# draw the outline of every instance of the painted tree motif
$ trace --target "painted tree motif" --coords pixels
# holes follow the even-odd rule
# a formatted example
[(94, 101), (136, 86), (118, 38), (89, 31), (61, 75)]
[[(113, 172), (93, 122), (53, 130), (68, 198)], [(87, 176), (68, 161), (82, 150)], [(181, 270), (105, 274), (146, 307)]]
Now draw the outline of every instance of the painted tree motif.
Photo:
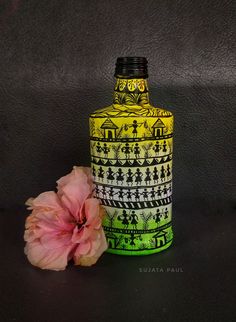
[(150, 152), (151, 148), (153, 145), (153, 143), (147, 143), (143, 145), (142, 148), (144, 151), (144, 156), (145, 158), (149, 158), (150, 156)]
[(149, 222), (152, 217), (152, 213), (150, 211), (148, 214), (144, 212), (143, 211), (140, 215), (141, 219), (142, 217), (143, 223), (143, 229), (146, 230), (147, 230), (149, 226)]
[(114, 157), (115, 159), (119, 159), (120, 155), (120, 151), (122, 144), (121, 142), (120, 144), (112, 146), (112, 150), (114, 151)]
[(118, 213), (116, 209), (112, 214), (112, 212), (108, 212), (107, 210), (106, 215), (109, 222), (109, 226), (112, 227), (113, 227), (113, 223), (115, 219), (116, 218)]
[(122, 135), (125, 127), (124, 123), (120, 128), (117, 134), (117, 138), (120, 138), (124, 136)]

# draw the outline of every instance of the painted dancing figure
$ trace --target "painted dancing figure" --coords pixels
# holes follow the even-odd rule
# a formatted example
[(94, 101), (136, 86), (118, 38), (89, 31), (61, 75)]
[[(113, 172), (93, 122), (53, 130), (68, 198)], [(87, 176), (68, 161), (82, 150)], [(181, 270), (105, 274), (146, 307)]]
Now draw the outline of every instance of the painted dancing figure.
[(94, 178), (95, 180), (96, 178), (96, 170), (94, 166), (92, 168), (92, 174)]
[(124, 226), (125, 229), (127, 229), (129, 224), (129, 216), (126, 211), (127, 210), (123, 210), (122, 215), (120, 215), (118, 216), (118, 220), (121, 221), (121, 222)]
[(167, 194), (167, 189), (166, 185), (164, 185), (163, 189), (163, 193), (165, 197)]
[(128, 201), (131, 201), (132, 199), (132, 193), (130, 189), (128, 189), (126, 193), (126, 194)]
[(160, 211), (158, 207), (156, 211), (156, 212), (153, 217), (153, 218), (157, 224), (158, 225), (160, 223), (162, 215), (161, 216)]
[(130, 241), (130, 245), (132, 246), (135, 246), (135, 242), (134, 241), (136, 238), (132, 232), (130, 235), (130, 239), (129, 237)]
[(164, 219), (167, 219), (168, 217), (168, 210), (169, 209), (165, 208), (164, 215)]
[(170, 166), (171, 165), (167, 164), (167, 168), (166, 172), (168, 180), (169, 180), (170, 175), (171, 176)]
[(136, 170), (135, 176), (135, 178), (136, 176), (135, 181), (137, 185), (141, 185), (142, 179), (143, 174), (141, 172), (139, 168)]
[(114, 195), (115, 194), (114, 189), (113, 187), (110, 187), (108, 194), (109, 194), (109, 198), (112, 199)]
[(157, 167), (154, 167), (153, 173), (153, 177), (154, 183), (158, 183), (159, 177)]
[(134, 152), (135, 158), (138, 159), (140, 155), (141, 150), (138, 144), (139, 143), (135, 143)]
[(119, 168), (117, 173), (116, 176), (117, 185), (120, 181), (122, 186), (122, 184), (124, 179), (124, 175), (121, 168)]
[(162, 196), (162, 191), (159, 185), (157, 192), (157, 196), (160, 197)]
[(146, 175), (145, 179), (144, 180), (146, 184), (147, 186), (147, 184), (150, 185), (151, 179), (151, 172), (149, 168), (147, 168), (145, 173)]
[(106, 158), (108, 157), (108, 153), (110, 152), (110, 148), (108, 147), (106, 143), (104, 143), (104, 145), (102, 149)]
[(155, 152), (156, 156), (158, 155), (161, 149), (159, 142), (160, 141), (156, 141), (156, 143), (153, 148), (154, 152)]
[(168, 191), (169, 189), (169, 195), (171, 195), (172, 189), (172, 185), (170, 183), (169, 187)]
[(153, 186), (151, 190), (149, 193), (151, 197), (152, 200), (156, 199), (155, 198), (156, 192)]
[(123, 201), (124, 195), (125, 194), (123, 190), (123, 188), (120, 188), (119, 192), (118, 193), (118, 198)]
[(165, 152), (167, 152), (167, 145), (165, 139), (162, 146), (162, 151)]
[(144, 201), (147, 201), (148, 199), (148, 193), (147, 188), (144, 188), (144, 191), (142, 193)]
[(163, 165), (162, 164), (161, 171), (161, 175), (160, 175), (162, 183), (165, 179), (165, 174), (166, 170), (165, 170)]
[(135, 211), (132, 211), (130, 216), (131, 218), (131, 224), (132, 224), (134, 229), (137, 229), (138, 218), (136, 214), (135, 215)]
[(112, 183), (115, 178), (114, 175), (114, 173), (110, 167), (109, 166), (107, 173), (107, 179), (108, 183), (111, 182)]
[(96, 185), (95, 188), (95, 194), (98, 199), (99, 197), (100, 190), (98, 185)]
[(102, 151), (102, 149), (100, 145), (100, 142), (98, 142), (96, 146), (96, 150), (99, 157), (100, 157), (100, 155)]
[(101, 165), (98, 171), (98, 178), (100, 178), (103, 183), (104, 176), (104, 172), (106, 172), (102, 169)]
[(106, 197), (106, 188), (107, 187), (103, 186), (101, 191), (102, 193), (103, 199), (107, 198)]
[(132, 151), (132, 149), (129, 145), (129, 143), (124, 144), (126, 145), (120, 150), (125, 154), (126, 159), (129, 159), (130, 158), (130, 154)]
[(135, 200), (136, 202), (140, 200), (140, 193), (138, 189), (136, 189), (134, 193)]
[(131, 185), (132, 187), (133, 181), (133, 173), (130, 168), (129, 170), (128, 168), (128, 171), (126, 175), (126, 182), (128, 186)]

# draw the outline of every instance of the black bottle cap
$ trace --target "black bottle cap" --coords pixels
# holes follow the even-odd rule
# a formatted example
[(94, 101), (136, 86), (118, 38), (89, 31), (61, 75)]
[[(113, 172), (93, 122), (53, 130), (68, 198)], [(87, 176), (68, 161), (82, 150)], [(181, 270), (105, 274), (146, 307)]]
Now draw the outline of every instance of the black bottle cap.
[(115, 75), (113, 76), (120, 78), (146, 78), (148, 77), (148, 73), (147, 66), (148, 62), (146, 58), (144, 57), (118, 57), (117, 60), (116, 64)]

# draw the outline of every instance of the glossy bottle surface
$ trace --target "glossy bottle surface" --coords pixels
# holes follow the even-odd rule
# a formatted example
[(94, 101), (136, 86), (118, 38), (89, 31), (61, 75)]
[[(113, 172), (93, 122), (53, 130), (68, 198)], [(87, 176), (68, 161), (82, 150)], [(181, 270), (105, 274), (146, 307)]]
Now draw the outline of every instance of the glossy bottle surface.
[(103, 225), (109, 247), (107, 251), (112, 253), (126, 255), (144, 255), (159, 252), (169, 247), (173, 239), (171, 220), (172, 214), (172, 172), (173, 132), (173, 116), (171, 112), (151, 106), (149, 102), (149, 97), (147, 80), (143, 78), (130, 78), (117, 78), (112, 105), (96, 111), (90, 115), (91, 164), (95, 186), (95, 197), (100, 199), (106, 211)]

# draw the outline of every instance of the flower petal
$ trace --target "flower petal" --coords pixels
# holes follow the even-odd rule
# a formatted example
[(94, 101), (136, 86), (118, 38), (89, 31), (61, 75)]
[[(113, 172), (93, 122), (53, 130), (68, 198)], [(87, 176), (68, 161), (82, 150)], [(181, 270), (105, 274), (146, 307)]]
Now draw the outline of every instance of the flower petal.
[(76, 226), (74, 229), (72, 238), (72, 242), (75, 243), (82, 243), (86, 241), (86, 240), (90, 238), (93, 231), (93, 228), (88, 227), (84, 226), (80, 229), (79, 230)]
[(56, 250), (56, 249), (70, 244), (71, 242), (71, 234), (67, 232), (62, 232), (58, 233), (53, 233), (55, 234), (50, 233), (46, 233), (41, 236), (40, 241), (42, 245), (45, 249), (52, 249)]
[(85, 215), (87, 222), (85, 223), (90, 224), (92, 223), (94, 219), (99, 219), (101, 223), (100, 214), (100, 200), (99, 200), (95, 198), (90, 198), (86, 200), (85, 199), (84, 208)]
[(67, 265), (69, 257), (69, 255), (74, 245), (70, 245), (66, 246), (56, 249), (50, 249), (50, 250), (43, 247), (39, 240), (37, 240), (31, 243), (27, 243), (25, 247), (25, 254), (27, 255), (28, 259), (32, 265), (36, 266), (42, 269), (49, 269), (58, 271), (59, 270), (64, 270)]
[(84, 255), (88, 253), (89, 253), (89, 252), (91, 248), (91, 243), (89, 240), (86, 242), (82, 243), (78, 245), (75, 251), (74, 256), (79, 256)]
[(60, 200), (57, 195), (54, 191), (48, 191), (41, 193), (39, 196), (33, 199), (33, 198), (28, 199), (27, 204), (34, 208), (44, 208), (48, 209), (61, 210), (62, 208), (60, 201)]
[(57, 181), (58, 185), (58, 196), (60, 197), (63, 204), (69, 211), (73, 215), (76, 220), (79, 220), (79, 214), (81, 210), (86, 199), (92, 195), (92, 186), (90, 178), (87, 174), (87, 170), (85, 171), (83, 167), (75, 167), (72, 172), (68, 175), (62, 178)]
[(99, 232), (98, 237), (95, 241), (92, 241), (91, 247), (89, 253), (88, 253), (84, 255), (79, 253), (79, 249), (76, 249), (76, 251), (74, 254), (74, 259), (75, 265), (90, 266), (96, 263), (98, 259), (107, 248), (108, 247), (105, 235), (103, 229), (101, 228)]
[(91, 187), (93, 184), (92, 173), (91, 168), (87, 167), (80, 167), (74, 166), (72, 171), (68, 174), (67, 175), (60, 178), (57, 182), (58, 186), (57, 187), (59, 194), (62, 187), (66, 185), (79, 177), (82, 177), (80, 176), (85, 175), (86, 179), (86, 181)]

